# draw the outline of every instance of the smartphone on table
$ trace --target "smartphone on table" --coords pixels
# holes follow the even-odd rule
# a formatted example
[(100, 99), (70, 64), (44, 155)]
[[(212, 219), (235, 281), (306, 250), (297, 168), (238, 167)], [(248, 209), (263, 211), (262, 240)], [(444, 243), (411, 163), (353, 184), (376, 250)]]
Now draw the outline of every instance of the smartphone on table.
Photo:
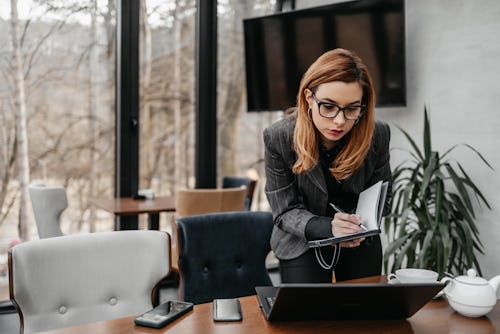
[(237, 298), (231, 298), (229, 299), (215, 299), (213, 302), (213, 321), (242, 321), (242, 315), (240, 303)]
[(194, 304), (189, 302), (173, 301), (167, 301), (144, 313), (140, 315), (134, 319), (135, 324), (137, 325), (155, 328), (161, 328), (165, 326), (173, 321), (177, 319), (184, 314), (192, 310)]

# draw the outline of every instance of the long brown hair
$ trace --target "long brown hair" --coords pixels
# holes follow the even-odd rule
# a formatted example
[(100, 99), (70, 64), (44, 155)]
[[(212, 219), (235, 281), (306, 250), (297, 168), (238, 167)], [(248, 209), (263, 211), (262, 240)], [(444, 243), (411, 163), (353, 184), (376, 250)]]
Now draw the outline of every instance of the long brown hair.
[(348, 83), (357, 82), (361, 85), (363, 93), (362, 103), (366, 105), (364, 113), (348, 134), (347, 143), (334, 160), (330, 170), (337, 180), (344, 180), (351, 176), (362, 164), (369, 150), (374, 130), (374, 115), (375, 95), (370, 75), (364, 63), (354, 52), (339, 48), (327, 52), (320, 56), (306, 71), (302, 78), (297, 98), (296, 124), (294, 132), (294, 149), (297, 155), (297, 160), (293, 167), (293, 172), (297, 174), (311, 170), (319, 161), (319, 150), (318, 145), (320, 137), (308, 112), (308, 104), (304, 90), (308, 89), (314, 92), (320, 84), (335, 81), (340, 81)]

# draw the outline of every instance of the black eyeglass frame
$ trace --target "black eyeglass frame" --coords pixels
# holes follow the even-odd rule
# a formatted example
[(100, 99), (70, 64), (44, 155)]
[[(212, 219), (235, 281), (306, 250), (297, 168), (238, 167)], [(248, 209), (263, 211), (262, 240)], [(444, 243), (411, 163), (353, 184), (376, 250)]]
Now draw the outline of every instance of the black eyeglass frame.
[[(366, 106), (365, 104), (357, 105), (350, 105), (343, 107), (341, 107), (334, 103), (328, 102), (319, 101), (316, 96), (314, 92), (311, 92), (314, 100), (317, 104), (318, 108), (318, 112), (320, 116), (329, 119), (335, 119), (342, 110), (343, 116), (346, 120), (348, 120), (358, 122), (365, 112)], [(321, 112), (321, 105), (332, 105), (338, 108), (337, 112), (332, 116), (324, 116)], [(360, 114), (355, 118), (350, 118), (346, 116), (345, 110), (354, 107), (358, 108), (357, 107), (361, 108)]]

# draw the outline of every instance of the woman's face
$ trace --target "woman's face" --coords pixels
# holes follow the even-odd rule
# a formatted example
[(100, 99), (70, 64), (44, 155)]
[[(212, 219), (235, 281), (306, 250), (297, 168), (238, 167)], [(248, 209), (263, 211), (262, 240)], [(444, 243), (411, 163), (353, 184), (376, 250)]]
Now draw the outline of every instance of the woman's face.
[[(315, 93), (308, 89), (305, 90), (306, 99), (311, 110), (311, 115), (313, 123), (319, 132), (321, 137), (322, 142), (326, 149), (330, 149), (353, 128), (356, 122), (355, 116), (361, 112), (362, 96), (362, 86), (357, 82), (347, 83), (340, 81), (334, 81), (319, 85)], [(337, 106), (343, 109), (334, 117), (332, 117), (335, 113)], [(324, 117), (329, 116), (330, 118)]]

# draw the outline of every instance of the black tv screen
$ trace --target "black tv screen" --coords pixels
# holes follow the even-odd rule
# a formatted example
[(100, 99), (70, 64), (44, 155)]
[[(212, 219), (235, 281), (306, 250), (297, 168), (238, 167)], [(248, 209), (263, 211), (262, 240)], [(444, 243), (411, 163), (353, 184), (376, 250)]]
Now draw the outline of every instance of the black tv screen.
[(377, 106), (406, 106), (405, 45), (404, 0), (359, 0), (287, 12), (244, 20), (244, 37), (247, 101), (248, 111), (268, 111), (283, 110), (296, 104), (296, 97), (301, 77), (312, 62), (324, 52), (339, 47), (352, 50), (364, 61), (370, 72), (375, 86)]

